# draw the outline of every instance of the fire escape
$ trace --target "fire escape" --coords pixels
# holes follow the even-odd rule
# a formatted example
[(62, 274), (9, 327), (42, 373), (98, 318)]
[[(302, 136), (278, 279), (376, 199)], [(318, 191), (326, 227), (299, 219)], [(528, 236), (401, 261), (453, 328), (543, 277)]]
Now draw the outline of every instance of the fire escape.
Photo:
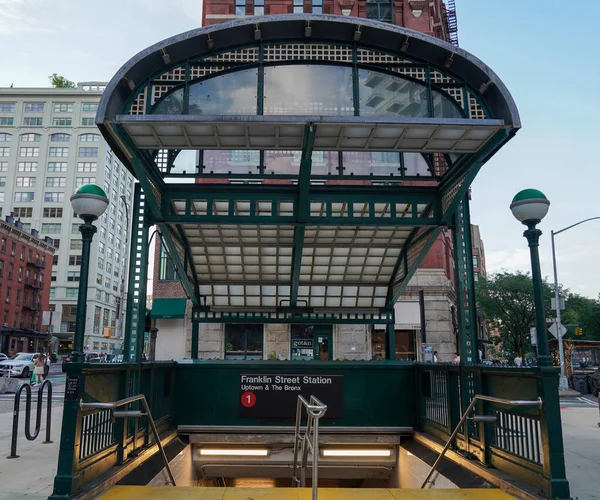
[(446, 19), (448, 30), (448, 35), (451, 43), (455, 46), (459, 46), (458, 39), (458, 30), (456, 13), (455, 0), (446, 0), (446, 7), (445, 11), (446, 15)]

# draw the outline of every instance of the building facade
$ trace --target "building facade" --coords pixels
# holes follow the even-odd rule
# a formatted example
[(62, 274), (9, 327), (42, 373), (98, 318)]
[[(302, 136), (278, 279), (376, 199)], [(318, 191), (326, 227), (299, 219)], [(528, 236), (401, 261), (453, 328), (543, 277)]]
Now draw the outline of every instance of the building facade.
[[(385, 351), (383, 326), (365, 325), (229, 325), (207, 323), (199, 327), (199, 353), (201, 358), (238, 359), (304, 359), (308, 356), (330, 359), (380, 359)], [(454, 256), (451, 231), (445, 231), (437, 240), (406, 288), (395, 307), (396, 359), (420, 359), (423, 344), (433, 345), (441, 361), (451, 361), (457, 349), (457, 325)], [(324, 0), (305, 1), (301, 0), (204, 0), (203, 25), (209, 25), (250, 16), (302, 13), (329, 14), (361, 17), (402, 26), (457, 44), (454, 2), (440, 0), (430, 1), (366, 2), (362, 0), (343, 0), (339, 2)], [(167, 257), (157, 245), (152, 296), (159, 306), (152, 311), (158, 332), (156, 343), (156, 359), (167, 359), (190, 356), (192, 334), (190, 305), (174, 314), (160, 301), (186, 297)], [(256, 168), (256, 164), (263, 161), (266, 171), (294, 171), (300, 161), (299, 152), (264, 152), (264, 158), (256, 151), (202, 151), (186, 159), (178, 159), (180, 171), (200, 165), (207, 171), (224, 172), (241, 172)], [(381, 167), (388, 168), (386, 153), (371, 155), (349, 152), (344, 154), (344, 168), (360, 174)], [(382, 112), (382, 107), (390, 103), (374, 96), (386, 94), (386, 89), (377, 87), (389, 83), (374, 76), (366, 84), (372, 91), (373, 99), (365, 104), (375, 114)], [(424, 175), (428, 167), (419, 154), (404, 153), (404, 166), (409, 175)], [(337, 154), (333, 156), (325, 152), (313, 156), (313, 163), (321, 171), (329, 173), (338, 168)], [(266, 179), (264, 183), (286, 183), (291, 181)], [(272, 115), (281, 113), (281, 109), (272, 109)], [(215, 182), (204, 178), (196, 182)], [(329, 179), (326, 184), (337, 182)]]
[(473, 260), (474, 278), (475, 282), (481, 279), (485, 280), (487, 275), (486, 268), (486, 264), (484, 244), (481, 235), (479, 225), (471, 225), (471, 232)]
[(82, 244), (79, 226), (82, 222), (71, 210), (70, 197), (80, 185), (92, 183), (102, 186), (110, 200), (109, 208), (96, 224), (99, 229), (92, 246), (84, 349), (88, 352), (120, 353), (120, 328), (129, 256), (129, 211), (132, 203), (134, 178), (114, 156), (99, 133), (95, 124), (95, 114), (105, 85), (100, 82), (79, 83), (76, 88), (0, 88), (0, 213), (13, 216), (25, 232), (51, 238), (56, 251), (49, 269), (51, 273), (47, 283), (49, 298), (48, 312), (52, 313), (51, 329), (56, 352), (65, 355), (70, 352), (76, 319)]
[(43, 311), (49, 311), (50, 281), (53, 258), (55, 251), (51, 238), (40, 239), (36, 231), (32, 233), (23, 230), (20, 223), (8, 214), (5, 221), (0, 221), (0, 321), (0, 352), (10, 355), (20, 352), (47, 352), (50, 346), (50, 337), (47, 324), (43, 324)]

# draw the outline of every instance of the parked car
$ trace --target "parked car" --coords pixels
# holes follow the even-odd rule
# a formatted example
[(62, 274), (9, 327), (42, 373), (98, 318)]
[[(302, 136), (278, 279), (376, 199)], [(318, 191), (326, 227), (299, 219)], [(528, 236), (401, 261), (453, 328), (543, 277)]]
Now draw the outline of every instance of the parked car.
[(9, 358), (8, 360), (0, 361), (0, 373), (2, 376), (15, 377), (21, 377), (28, 378), (33, 372), (35, 359), (39, 356), (39, 353), (17, 353)]
[(9, 358), (6, 354), (2, 353), (0, 353), (0, 361), (4, 361), (9, 359)]
[(589, 376), (588, 380), (589, 382), (590, 390), (594, 396), (598, 397), (598, 396), (600, 392), (600, 369), (596, 371), (596, 372)]

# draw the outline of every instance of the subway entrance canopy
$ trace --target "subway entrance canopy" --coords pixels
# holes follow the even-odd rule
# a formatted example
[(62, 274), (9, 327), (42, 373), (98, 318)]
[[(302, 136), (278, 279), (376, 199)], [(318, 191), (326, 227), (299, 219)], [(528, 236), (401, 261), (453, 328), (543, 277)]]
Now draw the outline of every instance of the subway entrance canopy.
[[(467, 190), (482, 165), (517, 132), (520, 125), (517, 109), (506, 87), (488, 67), (468, 52), (432, 37), (400, 27), (349, 17), (298, 14), (240, 19), (184, 33), (147, 48), (125, 64), (108, 85), (98, 110), (97, 123), (113, 150), (137, 178), (141, 188), (135, 209), (130, 290), (134, 290), (134, 315), (145, 283), (145, 242), (149, 225), (156, 224), (193, 306), (195, 322), (393, 323), (393, 305), (442, 229), (451, 225), (455, 230), (460, 321), (468, 332), (474, 322)], [(192, 167), (183, 161), (193, 155)]]

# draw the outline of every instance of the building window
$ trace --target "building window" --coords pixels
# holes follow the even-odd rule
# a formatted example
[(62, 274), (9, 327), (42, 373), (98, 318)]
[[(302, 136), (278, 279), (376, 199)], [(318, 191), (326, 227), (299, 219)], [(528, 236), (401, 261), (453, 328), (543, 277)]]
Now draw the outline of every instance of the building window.
[(46, 180), (46, 187), (66, 187), (66, 177), (47, 177)]
[(59, 260), (59, 256), (55, 254), (53, 257), (53, 266), (58, 265)]
[(43, 118), (41, 117), (24, 117), (23, 122), (23, 126), (35, 127), (42, 126), (43, 122)]
[(43, 113), (44, 111), (44, 107), (45, 107), (44, 103), (25, 103), (24, 110), (27, 113)]
[(43, 211), (43, 217), (54, 218), (62, 218), (63, 214), (63, 208), (44, 208)]
[(14, 217), (32, 217), (32, 208), (30, 207), (16, 207), (13, 209), (14, 215)]
[(12, 135), (10, 134), (4, 133), (0, 133), (0, 142), (10, 142), (12, 139)]
[(81, 157), (97, 157), (98, 155), (98, 148), (96, 147), (80, 147), (78, 156)]
[(225, 324), (225, 359), (242, 360), (263, 360), (263, 324), (258, 324), (254, 325), (250, 324)]
[(65, 296), (68, 297), (78, 297), (78, 288), (66, 288), (66, 292)]
[(69, 155), (69, 148), (67, 147), (63, 148), (51, 147), (49, 150), (49, 156), (52, 157), (65, 157)]
[[(10, 156), (10, 148), (8, 147), (0, 147), (0, 157), (6, 157)], [(22, 147), (21, 149), (23, 149)]]
[(52, 287), (51, 286), (50, 291), (49, 297), (53, 298), (55, 297), (55, 293), (56, 291), (54, 287)]
[(105, 252), (105, 247), (104, 243), (100, 242), (98, 244), (98, 249), (99, 253), (104, 254)]
[(61, 248), (60, 247), (60, 239), (53, 239), (52, 241), (52, 245), (57, 249)]
[(89, 133), (87, 134), (83, 134), (79, 136), (80, 143), (81, 142), (99, 142), (100, 135), (96, 134)]
[(51, 142), (70, 142), (70, 137), (72, 137), (68, 134), (62, 133), (57, 133), (55, 134), (51, 134), (50, 138)]
[(79, 282), (80, 280), (80, 271), (68, 271), (67, 276), (67, 281), (72, 282)]
[(177, 274), (173, 265), (170, 257), (165, 250), (163, 245), (161, 246), (160, 253), (159, 276), (159, 280), (169, 280), (167, 281), (177, 280)]
[(473, 255), (473, 266), (474, 268), (478, 268), (479, 266), (479, 262), (478, 257), (477, 255)]
[(67, 162), (48, 162), (47, 171), (50, 172), (67, 172)]
[(82, 248), (82, 240), (80, 239), (72, 239), (70, 242), (70, 249), (73, 250), (81, 250)]
[(81, 264), (82, 256), (80, 255), (70, 255), (69, 258), (69, 265), (79, 265)]
[(15, 111), (15, 103), (0, 103), (0, 112), (14, 113)]
[(98, 257), (97, 265), (99, 269), (103, 270), (104, 268), (104, 259), (100, 257)]
[(41, 140), (41, 134), (29, 133), (27, 134), (22, 134), (20, 137), (20, 141), (23, 142), (40, 142)]
[(95, 126), (94, 118), (84, 117), (81, 122), (82, 126)]
[(17, 177), (16, 180), (16, 187), (35, 187), (36, 185), (36, 178), (34, 177)]
[[(77, 165), (77, 171), (80, 172), (96, 172), (97, 164), (96, 162), (78, 162)], [(89, 148), (92, 149), (98, 149), (96, 148)]]
[(50, 202), (63, 203), (64, 201), (64, 193), (62, 192), (45, 192), (44, 195), (44, 201), (46, 202)]
[(304, 11), (304, 0), (293, 0), (293, 13), (303, 13)]
[(73, 103), (54, 103), (53, 106), (53, 111), (56, 112), (72, 112), (73, 110)]
[(238, 16), (245, 16), (246, 14), (246, 0), (235, 0), (235, 15)]
[(321, 14), (323, 13), (323, 0), (312, 0), (312, 13)]
[(371, 19), (377, 20), (383, 22), (392, 22), (392, 5), (390, 0), (371, 0), (366, 3), (366, 18)]
[(54, 269), (51, 273), (51, 282), (55, 282), (57, 280), (57, 276), (58, 272), (55, 270)]
[(86, 184), (92, 184), (96, 181), (94, 177), (77, 177), (76, 180), (75, 187), (79, 187)]
[(255, 16), (261, 16), (265, 14), (265, 11), (264, 6), (265, 4), (264, 0), (254, 0), (254, 3), (253, 12)]
[(18, 165), (18, 171), (21, 172), (36, 172), (37, 170), (37, 162), (19, 162)]
[(47, 234), (56, 234), (61, 232), (61, 224), (59, 223), (43, 223), (41, 227), (41, 232)]
[(14, 124), (14, 118), (12, 117), (0, 117), (0, 126), (13, 126)]
[(72, 118), (62, 117), (56, 117), (52, 119), (52, 126), (68, 127), (72, 126)]
[(19, 156), (24, 157), (38, 157), (39, 155), (39, 147), (21, 147), (19, 151)]
[(105, 288), (110, 289), (111, 283), (111, 281), (109, 277), (106, 277), (105, 280), (105, 285), (104, 283)]
[(5, 176), (1, 176), (0, 179), (0, 187), (5, 187), (6, 185), (6, 178)]
[(98, 107), (98, 103), (83, 103), (82, 106), (82, 112), (93, 112), (93, 113), (97, 112)]
[(0, 172), (7, 172), (8, 170), (8, 162), (0, 162)]
[(34, 192), (15, 192), (14, 199), (15, 202), (33, 202), (34, 200)]
[(4, 192), (0, 192), (0, 202), (4, 202), (5, 200), (5, 194)]

